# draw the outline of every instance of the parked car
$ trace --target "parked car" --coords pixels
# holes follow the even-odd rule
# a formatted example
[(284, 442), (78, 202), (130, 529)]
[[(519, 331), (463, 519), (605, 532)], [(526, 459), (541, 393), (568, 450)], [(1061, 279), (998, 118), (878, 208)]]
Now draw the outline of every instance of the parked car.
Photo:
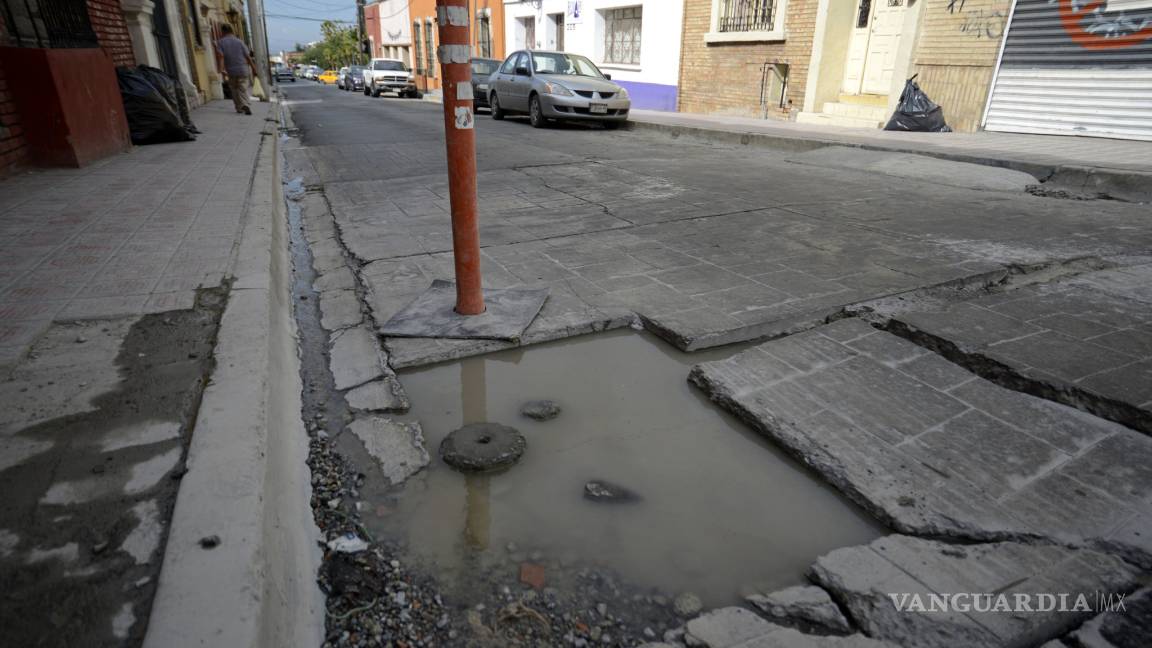
[(627, 119), (630, 108), (630, 101), (627, 90), (612, 81), (584, 56), (554, 51), (518, 51), (512, 53), (489, 80), (489, 103), (492, 117), (498, 120), (510, 113), (528, 113), (532, 127), (543, 128), (552, 120), (600, 122), (607, 128), (614, 128)]
[(305, 68), (304, 78), (306, 79), (315, 81), (317, 77), (321, 72), (320, 68), (314, 65), (310, 65)]
[(336, 82), (337, 88), (343, 90), (344, 88), (343, 84), (345, 76), (349, 69), (348, 65), (340, 68), (337, 72), (337, 77)]
[(364, 89), (364, 78), (363, 76), (364, 66), (355, 65), (349, 67), (347, 72), (343, 75), (342, 89), (346, 91), (358, 91)]
[(326, 70), (316, 78), (318, 81), (324, 84), (333, 84), (337, 82), (338, 76), (336, 71), (332, 70)]
[(279, 82), (286, 81), (295, 82), (296, 78), (291, 69), (290, 69), (285, 65), (281, 63), (276, 63), (273, 70), (275, 81)]
[(392, 92), (401, 97), (419, 98), (421, 95), (417, 88), (406, 63), (397, 59), (377, 58), (372, 60), (363, 73), (365, 86), (364, 93), (378, 98), (382, 92)]
[(471, 58), (471, 82), (473, 91), (475, 108), (488, 108), (489, 81), (490, 77), (501, 65), (501, 61), (497, 59), (481, 58)]

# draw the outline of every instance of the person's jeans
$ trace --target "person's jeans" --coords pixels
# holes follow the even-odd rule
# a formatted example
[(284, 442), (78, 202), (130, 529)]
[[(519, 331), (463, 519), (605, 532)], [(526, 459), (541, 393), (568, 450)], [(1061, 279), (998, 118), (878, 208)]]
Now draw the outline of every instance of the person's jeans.
[(249, 105), (250, 95), (250, 77), (246, 75), (234, 75), (230, 74), (228, 77), (228, 83), (232, 99), (237, 112), (241, 112), (250, 111)]

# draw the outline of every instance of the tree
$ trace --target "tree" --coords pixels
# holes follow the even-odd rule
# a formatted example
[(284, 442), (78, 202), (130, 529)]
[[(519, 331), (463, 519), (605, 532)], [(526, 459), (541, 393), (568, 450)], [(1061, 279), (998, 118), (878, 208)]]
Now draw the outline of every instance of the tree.
[(314, 61), (326, 69), (337, 69), (343, 66), (362, 64), (367, 60), (361, 50), (355, 27), (344, 27), (337, 23), (330, 21), (324, 21), (321, 25), (322, 40), (307, 48), (304, 55), (305, 59)]

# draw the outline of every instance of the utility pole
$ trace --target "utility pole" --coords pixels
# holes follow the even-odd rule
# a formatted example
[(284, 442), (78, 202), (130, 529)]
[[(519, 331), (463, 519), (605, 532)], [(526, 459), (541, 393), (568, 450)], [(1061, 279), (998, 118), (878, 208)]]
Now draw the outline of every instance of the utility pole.
[(249, 0), (248, 4), (249, 12), (249, 20), (251, 25), (254, 55), (257, 65), (257, 71), (258, 77), (265, 91), (265, 95), (260, 101), (267, 101), (272, 88), (270, 76), (270, 64), (266, 25), (263, 4), (263, 0)]
[(466, 0), (436, 0), (439, 46), (437, 52), (441, 67), (443, 103), (457, 297), (455, 311), (461, 315), (478, 315), (485, 311), (480, 268), (480, 250), (478, 229), (474, 116), (470, 66), (471, 50), (469, 43), (469, 8)]
[(357, 37), (358, 48), (361, 54), (367, 54), (371, 55), (371, 50), (365, 51), (365, 46), (368, 40), (366, 26), (365, 8), (366, 0), (356, 0), (358, 32)]

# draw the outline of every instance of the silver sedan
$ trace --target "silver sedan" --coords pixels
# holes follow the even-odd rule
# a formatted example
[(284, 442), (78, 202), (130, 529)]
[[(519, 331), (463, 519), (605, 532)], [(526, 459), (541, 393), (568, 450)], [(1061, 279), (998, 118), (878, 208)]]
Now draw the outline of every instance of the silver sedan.
[(630, 100), (626, 89), (613, 82), (585, 57), (569, 53), (549, 51), (518, 51), (511, 54), (499, 69), (491, 75), (488, 85), (488, 98), (493, 118), (498, 120), (510, 113), (527, 113), (533, 126), (541, 129), (551, 120), (600, 122), (611, 129), (627, 119), (630, 108)]

